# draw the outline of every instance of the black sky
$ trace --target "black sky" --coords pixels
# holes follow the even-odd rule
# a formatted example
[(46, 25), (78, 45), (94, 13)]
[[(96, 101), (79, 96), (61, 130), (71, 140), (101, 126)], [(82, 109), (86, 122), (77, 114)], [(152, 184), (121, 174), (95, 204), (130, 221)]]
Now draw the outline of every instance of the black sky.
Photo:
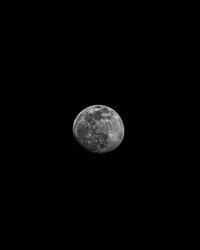
[[(79, 214), (84, 208), (92, 208), (89, 213), (97, 212), (99, 207), (110, 209), (110, 214), (117, 208), (125, 207), (124, 211), (129, 211), (131, 216), (134, 205), (138, 214), (153, 202), (165, 203), (163, 198), (174, 184), (179, 170), (174, 167), (178, 163), (172, 159), (177, 153), (176, 137), (173, 137), (175, 120), (179, 110), (174, 108), (174, 100), (178, 94), (176, 85), (178, 78), (173, 74), (178, 68), (174, 51), (174, 40), (170, 38), (165, 20), (161, 21), (161, 15), (157, 18), (142, 7), (141, 11), (134, 10), (127, 15), (117, 12), (108, 13), (104, 15), (79, 15), (76, 9), (73, 14), (60, 13), (53, 15), (46, 10), (36, 17), (23, 19), (20, 25), (13, 23), (13, 39), (9, 51), (13, 59), (9, 61), (14, 66), (8, 75), (14, 83), (9, 92), (15, 102), (12, 106), (13, 114), (14, 134), (17, 138), (12, 146), (17, 154), (12, 157), (17, 164), (12, 167), (13, 179), (17, 176), (27, 197), (31, 197), (31, 193), (39, 199), (54, 202), (53, 207), (57, 203), (63, 217), (66, 210), (75, 211)], [(125, 133), (123, 141), (117, 149), (109, 153), (103, 154), (93, 154), (81, 148), (74, 138), (72, 128), (75, 118), (84, 108), (95, 104), (101, 104), (113, 108), (122, 118), (125, 129)]]

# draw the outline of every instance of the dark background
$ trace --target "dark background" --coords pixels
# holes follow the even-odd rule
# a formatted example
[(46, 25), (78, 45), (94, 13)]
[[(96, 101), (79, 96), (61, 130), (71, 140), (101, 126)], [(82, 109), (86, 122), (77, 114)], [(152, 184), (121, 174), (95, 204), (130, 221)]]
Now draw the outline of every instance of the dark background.
[[(79, 231), (95, 227), (126, 228), (135, 225), (133, 230), (141, 236), (144, 228), (151, 231), (156, 222), (158, 229), (162, 220), (170, 220), (170, 206), (169, 199), (177, 199), (174, 188), (179, 169), (175, 168), (177, 161), (173, 159), (176, 154), (176, 137), (172, 137), (172, 130), (176, 129), (173, 119), (179, 114), (174, 105), (177, 93), (177, 75), (173, 73), (178, 70), (177, 62), (179, 45), (176, 39), (177, 29), (174, 25), (172, 30), (167, 18), (162, 18), (164, 12), (160, 12), (155, 15), (143, 6), (141, 9), (134, 9), (132, 13), (109, 11), (105, 14), (93, 12), (88, 15), (80, 9), (61, 13), (38, 8), (37, 15), (28, 11), (18, 17), (18, 22), (12, 22), (11, 29), (10, 48), (7, 59), (14, 69), (8, 75), (16, 84), (10, 87), (10, 92), (16, 105), (12, 106), (15, 127), (13, 133), (16, 138), (12, 146), (16, 153), (11, 157), (18, 167), (10, 167), (10, 175), (15, 181), (17, 203), (26, 202), (24, 213), (30, 212), (35, 220), (46, 225), (69, 223), (71, 233), (76, 232), (78, 224)], [(100, 155), (90, 153), (81, 148), (75, 140), (72, 131), (73, 122), (80, 111), (93, 104), (102, 104), (113, 108), (122, 118), (125, 128), (125, 135), (122, 144), (112, 152)]]

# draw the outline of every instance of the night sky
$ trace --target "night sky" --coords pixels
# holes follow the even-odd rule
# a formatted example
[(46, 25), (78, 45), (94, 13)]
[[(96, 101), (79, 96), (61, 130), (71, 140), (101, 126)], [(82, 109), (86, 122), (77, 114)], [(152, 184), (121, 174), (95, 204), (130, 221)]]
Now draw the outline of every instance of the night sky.
[[(166, 199), (172, 196), (172, 187), (175, 186), (178, 170), (174, 167), (178, 163), (172, 159), (176, 154), (176, 141), (173, 136), (176, 117), (178, 113), (173, 104), (177, 94), (175, 73), (176, 68), (172, 45), (167, 34), (166, 23), (152, 17), (147, 8), (145, 14), (143, 6), (140, 11), (135, 10), (128, 15), (113, 11), (114, 18), (108, 13), (103, 16), (93, 13), (92, 18), (88, 15), (78, 16), (77, 7), (71, 16), (66, 13), (60, 14), (60, 9), (55, 17), (48, 10), (45, 13), (51, 17), (42, 19), (44, 12), (41, 13), (40, 21), (27, 22), (21, 21), (25, 28), (17, 29), (14, 36), (16, 46), (11, 51), (15, 70), (10, 72), (14, 78), (14, 86), (9, 90), (17, 100), (12, 109), (15, 114), (13, 121), (15, 133), (18, 138), (12, 146), (17, 151), (14, 157), (15, 163), (12, 168), (13, 179), (17, 179), (21, 186), (21, 192), (26, 199), (35, 204), (43, 204), (45, 213), (51, 218), (56, 213), (61, 221), (66, 225), (70, 222), (73, 227), (82, 220), (83, 230), (85, 224), (90, 223), (92, 229), (93, 218), (106, 227), (108, 221), (117, 228), (117, 223), (121, 224), (120, 228), (125, 228), (122, 221), (129, 221), (133, 215), (135, 221), (130, 223), (141, 229), (144, 222), (150, 220), (150, 226), (154, 223), (153, 219), (166, 205)], [(94, 154), (83, 149), (75, 140), (72, 129), (75, 118), (84, 108), (96, 104), (105, 105), (115, 110), (120, 116), (124, 124), (125, 132), (123, 141), (118, 148), (111, 152), (103, 154)]]

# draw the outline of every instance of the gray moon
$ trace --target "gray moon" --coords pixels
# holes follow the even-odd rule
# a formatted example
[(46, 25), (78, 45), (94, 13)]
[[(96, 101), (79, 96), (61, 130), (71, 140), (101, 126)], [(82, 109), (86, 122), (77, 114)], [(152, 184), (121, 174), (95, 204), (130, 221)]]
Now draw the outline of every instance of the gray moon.
[(124, 126), (123, 122), (121, 118), (117, 112), (111, 108), (104, 105), (93, 105), (86, 108), (79, 113), (76, 118), (73, 124), (73, 134), (77, 142), (84, 148), (89, 152), (98, 153), (106, 153), (114, 150), (120, 145), (123, 140), (124, 136)]

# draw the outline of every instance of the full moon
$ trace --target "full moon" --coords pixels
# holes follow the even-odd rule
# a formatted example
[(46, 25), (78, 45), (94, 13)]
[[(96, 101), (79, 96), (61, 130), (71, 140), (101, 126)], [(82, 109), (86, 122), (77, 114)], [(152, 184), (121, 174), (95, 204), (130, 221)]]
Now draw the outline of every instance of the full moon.
[(112, 151), (118, 147), (121, 143), (124, 137), (124, 125), (121, 118), (118, 113), (111, 108), (103, 105), (93, 105), (86, 108), (79, 113), (76, 118), (73, 124), (73, 134), (78, 143), (85, 149), (90, 152), (97, 153), (106, 153)]

